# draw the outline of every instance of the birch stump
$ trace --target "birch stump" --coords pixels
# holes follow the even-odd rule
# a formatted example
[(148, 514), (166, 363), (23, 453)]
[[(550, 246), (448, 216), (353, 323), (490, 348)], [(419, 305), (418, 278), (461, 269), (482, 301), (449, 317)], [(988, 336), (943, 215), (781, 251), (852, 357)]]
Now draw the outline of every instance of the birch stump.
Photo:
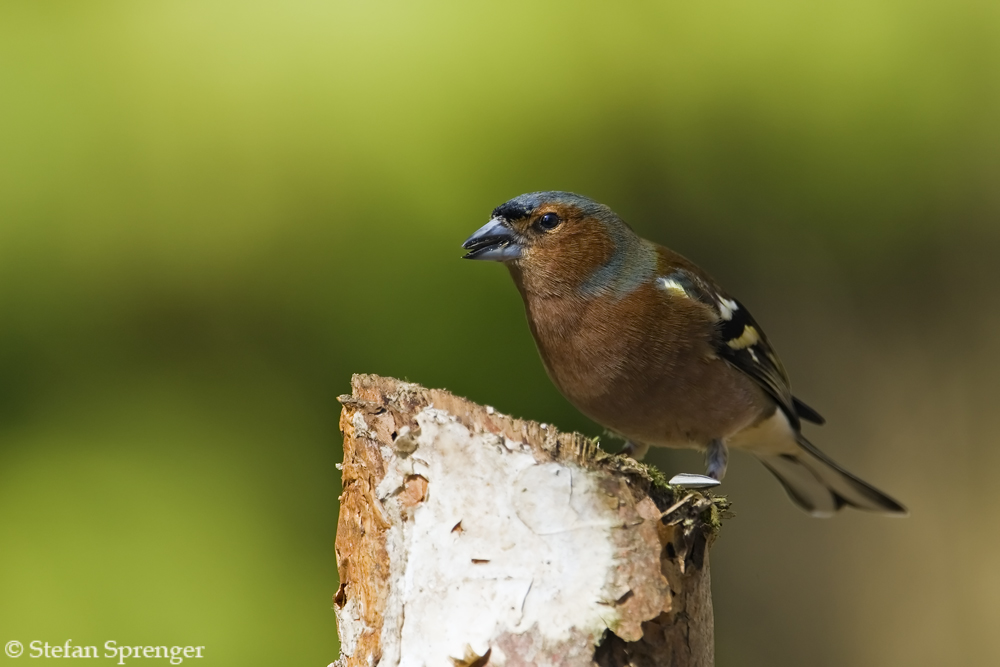
[(708, 551), (727, 506), (725, 499), (668, 486), (658, 472), (627, 457), (607, 453), (582, 435), (560, 433), (544, 424), (515, 419), (446, 392), (379, 376), (355, 375), (352, 396), (341, 396), (344, 440), (343, 487), (335, 549), (341, 584), (334, 598), (342, 653), (334, 667), (626, 666), (711, 666), (714, 658)]

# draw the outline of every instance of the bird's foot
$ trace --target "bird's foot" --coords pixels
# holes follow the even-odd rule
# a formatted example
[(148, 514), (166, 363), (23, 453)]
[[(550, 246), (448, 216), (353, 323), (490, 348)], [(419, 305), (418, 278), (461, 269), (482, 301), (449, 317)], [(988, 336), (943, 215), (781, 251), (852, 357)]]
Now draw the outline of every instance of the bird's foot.
[(622, 450), (622, 453), (638, 461), (642, 461), (649, 449), (649, 445), (635, 442), (628, 440)]
[(683, 473), (677, 474), (670, 480), (669, 484), (692, 489), (702, 489), (718, 486), (725, 475), (728, 461), (728, 450), (724, 442), (720, 439), (715, 439), (709, 444), (706, 454), (706, 475)]
[(725, 475), (727, 469), (728, 459), (728, 449), (725, 443), (720, 439), (713, 439), (709, 445), (706, 452), (706, 475), (721, 482)]

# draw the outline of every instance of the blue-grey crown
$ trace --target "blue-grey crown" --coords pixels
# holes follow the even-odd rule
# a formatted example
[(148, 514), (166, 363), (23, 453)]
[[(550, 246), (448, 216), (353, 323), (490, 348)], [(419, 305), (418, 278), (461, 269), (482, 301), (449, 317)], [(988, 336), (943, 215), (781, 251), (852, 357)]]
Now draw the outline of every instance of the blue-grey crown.
[(539, 207), (547, 203), (554, 203), (574, 206), (586, 215), (606, 216), (613, 213), (608, 207), (584, 196), (570, 192), (556, 191), (545, 191), (522, 194), (493, 209), (492, 217), (512, 221), (528, 217)]

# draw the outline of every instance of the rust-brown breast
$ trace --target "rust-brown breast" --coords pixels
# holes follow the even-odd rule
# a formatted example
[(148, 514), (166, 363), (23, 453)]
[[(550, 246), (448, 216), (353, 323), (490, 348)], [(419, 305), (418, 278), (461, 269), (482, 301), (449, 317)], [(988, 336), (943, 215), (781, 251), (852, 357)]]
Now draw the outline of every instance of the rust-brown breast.
[[(630, 439), (650, 445), (705, 446), (711, 439), (731, 436), (773, 410), (773, 403), (754, 381), (714, 354), (715, 316), (705, 305), (658, 287), (653, 276), (625, 295), (588, 295), (573, 291), (537, 290), (512, 268), (525, 302), (529, 323), (548, 374), (566, 397), (585, 414), (602, 425)], [(681, 263), (687, 268), (690, 264), (665, 248), (656, 247), (659, 257), (657, 275)]]

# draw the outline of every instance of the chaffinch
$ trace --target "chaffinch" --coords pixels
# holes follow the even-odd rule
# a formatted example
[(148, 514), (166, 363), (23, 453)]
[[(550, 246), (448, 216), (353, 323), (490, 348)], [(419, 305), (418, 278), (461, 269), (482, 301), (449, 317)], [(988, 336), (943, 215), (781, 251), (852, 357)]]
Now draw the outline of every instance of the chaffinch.
[(580, 195), (564, 192), (540, 192), (521, 195), (494, 209), (490, 220), (464, 243), (467, 259), (500, 261), (507, 266), (524, 301), (529, 324), (548, 375), (567, 399), (587, 416), (627, 440), (626, 452), (641, 459), (650, 445), (706, 449), (707, 477), (683, 474), (674, 479), (697, 487), (701, 480), (714, 484), (725, 475), (729, 446), (750, 451), (779, 479), (792, 501), (815, 516), (829, 516), (844, 506), (890, 514), (906, 514), (904, 506), (837, 465), (801, 434), (801, 421), (824, 423), (817, 412), (792, 395), (787, 374), (759, 325), (741, 303), (724, 292), (706, 273), (679, 254), (640, 237), (608, 207)]

